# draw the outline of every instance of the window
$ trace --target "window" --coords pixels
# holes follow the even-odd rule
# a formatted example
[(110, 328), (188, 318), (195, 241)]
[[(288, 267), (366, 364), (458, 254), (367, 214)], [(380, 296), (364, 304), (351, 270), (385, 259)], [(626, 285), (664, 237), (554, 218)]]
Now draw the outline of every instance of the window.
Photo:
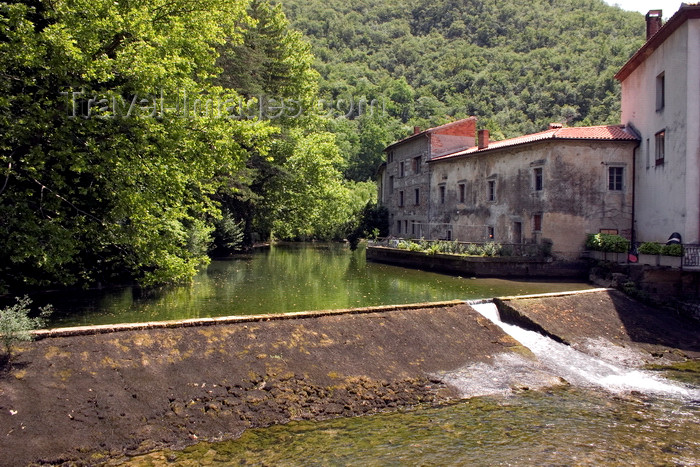
[(542, 231), (542, 214), (534, 214), (533, 217), (533, 231), (538, 232)]
[(405, 162), (403, 161), (402, 160), (399, 164), (399, 177), (401, 178), (405, 177)]
[(399, 191), (399, 197), (398, 206), (400, 207), (404, 206), (404, 193), (403, 191)]
[(611, 191), (623, 191), (623, 181), (624, 167), (609, 167), (608, 172), (608, 189)]
[(444, 204), (445, 203), (445, 199), (446, 189), (445, 185), (440, 185), (439, 188), (440, 204)]
[(401, 232), (401, 224), (402, 224), (400, 220), (399, 221), (398, 219), (396, 228), (397, 230), (397, 234), (400, 234)]
[(542, 191), (543, 189), (543, 169), (540, 167), (536, 168), (535, 167), (533, 171), (534, 179), (534, 190), (537, 191)]
[(447, 232), (447, 241), (451, 241), (452, 239), (452, 232), (453, 231), (449, 230)]
[(393, 151), (389, 151), (387, 155), (387, 162), (389, 163), (393, 162), (394, 158), (394, 153)]
[(416, 175), (417, 174), (421, 173), (421, 157), (419, 156), (413, 158), (413, 171)]
[(495, 236), (495, 232), (494, 227), (490, 226), (488, 228), (488, 238), (489, 240), (493, 240)]
[(416, 222), (417, 221), (413, 220), (411, 222), (411, 232), (415, 237), (416, 231)]
[(664, 108), (665, 104), (665, 73), (662, 73), (656, 77), (656, 110), (660, 111)]
[(655, 165), (663, 165), (665, 157), (665, 130), (656, 133), (655, 138), (655, 152), (656, 158)]
[(417, 187), (414, 191), (415, 199), (415, 203), (414, 203), (416, 206), (420, 204), (420, 191)]
[(491, 180), (489, 181), (488, 182), (488, 201), (495, 201), (495, 180)]
[(390, 176), (389, 179), (389, 187), (390, 191), (393, 191), (394, 189), (394, 176)]
[(407, 233), (408, 233), (408, 220), (404, 220), (404, 232)]
[(466, 195), (466, 184), (462, 183), (458, 185), (459, 197), (459, 202), (461, 203), (465, 203)]
[(604, 234), (614, 235), (618, 235), (619, 233), (618, 229), (601, 229), (600, 228), (599, 233)]

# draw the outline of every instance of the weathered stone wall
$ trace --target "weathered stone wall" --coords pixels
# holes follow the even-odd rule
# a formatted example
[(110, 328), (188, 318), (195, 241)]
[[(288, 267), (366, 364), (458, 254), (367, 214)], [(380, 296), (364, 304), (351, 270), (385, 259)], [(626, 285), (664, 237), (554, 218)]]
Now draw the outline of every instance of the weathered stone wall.
[[(560, 257), (572, 259), (577, 258), (583, 246), (587, 233), (597, 233), (601, 229), (613, 229), (626, 236), (630, 236), (632, 209), (632, 163), (634, 142), (547, 140), (538, 143), (431, 162), (431, 224), (441, 225), (430, 238), (450, 238), (462, 241), (481, 242), (493, 240), (500, 243), (540, 242), (545, 238), (553, 241), (553, 251)], [(609, 167), (622, 167), (624, 177), (622, 191), (609, 190)], [(542, 171), (541, 190), (535, 186), (535, 169)], [(490, 200), (490, 182), (494, 188), (494, 199)], [(541, 226), (535, 226), (535, 216), (540, 216)], [(442, 186), (445, 193), (444, 203), (441, 194)], [(464, 189), (464, 203), (459, 199)], [(494, 236), (489, 238), (489, 226)]]

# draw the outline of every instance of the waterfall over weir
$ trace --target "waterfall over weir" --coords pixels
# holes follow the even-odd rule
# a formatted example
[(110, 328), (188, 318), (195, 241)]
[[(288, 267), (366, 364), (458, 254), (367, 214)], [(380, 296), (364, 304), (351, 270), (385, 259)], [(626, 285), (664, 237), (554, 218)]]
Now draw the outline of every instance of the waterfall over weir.
[[(524, 346), (530, 349), (540, 363), (529, 363), (525, 358), (502, 356), (493, 363), (497, 365), (504, 365), (511, 374), (514, 370), (518, 374), (512, 375), (505, 381), (500, 381), (502, 387), (504, 382), (512, 386), (514, 381), (521, 381), (517, 384), (532, 387), (543, 386), (548, 383), (542, 376), (543, 372), (562, 379), (575, 386), (603, 389), (615, 393), (637, 391), (648, 395), (700, 400), (700, 390), (670, 381), (646, 371), (621, 365), (618, 361), (629, 358), (616, 358), (612, 354), (616, 352), (621, 354), (630, 353), (626, 349), (608, 344), (604, 350), (606, 354), (613, 358), (602, 358), (589, 355), (536, 332), (527, 330), (501, 321), (496, 305), (489, 301), (467, 301), (470, 306)], [(446, 376), (445, 381), (462, 388), (465, 395), (476, 395), (468, 389), (472, 385), (465, 380), (466, 375), (496, 382), (495, 387), (499, 387), (499, 380), (505, 379), (502, 373), (499, 377), (498, 372), (485, 374), (485, 364), (478, 368), (472, 366)], [(504, 391), (490, 391), (491, 393)]]

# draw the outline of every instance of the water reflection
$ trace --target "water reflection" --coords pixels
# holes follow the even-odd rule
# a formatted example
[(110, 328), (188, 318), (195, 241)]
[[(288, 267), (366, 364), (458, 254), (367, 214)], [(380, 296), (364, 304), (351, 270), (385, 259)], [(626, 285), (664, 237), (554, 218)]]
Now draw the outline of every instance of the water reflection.
[(287, 312), (461, 299), (470, 299), (529, 293), (538, 293), (589, 288), (585, 283), (499, 280), (495, 279), (469, 279), (367, 262), (363, 250), (352, 252), (342, 244), (301, 244), (275, 246), (268, 250), (227, 260), (214, 261), (188, 286), (164, 288), (145, 292), (131, 287), (118, 290), (85, 292), (80, 294), (46, 295), (37, 302), (51, 302), (56, 309), (51, 326), (63, 326), (145, 321)]

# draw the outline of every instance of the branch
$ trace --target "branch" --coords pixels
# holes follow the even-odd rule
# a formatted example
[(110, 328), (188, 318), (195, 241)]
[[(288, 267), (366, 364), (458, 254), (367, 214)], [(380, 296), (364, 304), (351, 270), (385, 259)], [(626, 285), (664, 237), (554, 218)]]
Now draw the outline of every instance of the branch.
[(56, 197), (69, 205), (76, 210), (76, 212), (80, 213), (88, 217), (93, 219), (101, 225), (106, 226), (104, 221), (89, 213), (79, 208), (74, 204), (59, 194), (55, 192), (46, 186), (36, 179), (32, 177), (29, 177), (42, 188), (42, 197), (43, 195), (43, 191), (46, 190), (51, 193)]
[(0, 190), (0, 196), (4, 192), (8, 184), (11, 172), (12, 167), (12, 163), (11, 161), (8, 165), (8, 171), (5, 182)]

